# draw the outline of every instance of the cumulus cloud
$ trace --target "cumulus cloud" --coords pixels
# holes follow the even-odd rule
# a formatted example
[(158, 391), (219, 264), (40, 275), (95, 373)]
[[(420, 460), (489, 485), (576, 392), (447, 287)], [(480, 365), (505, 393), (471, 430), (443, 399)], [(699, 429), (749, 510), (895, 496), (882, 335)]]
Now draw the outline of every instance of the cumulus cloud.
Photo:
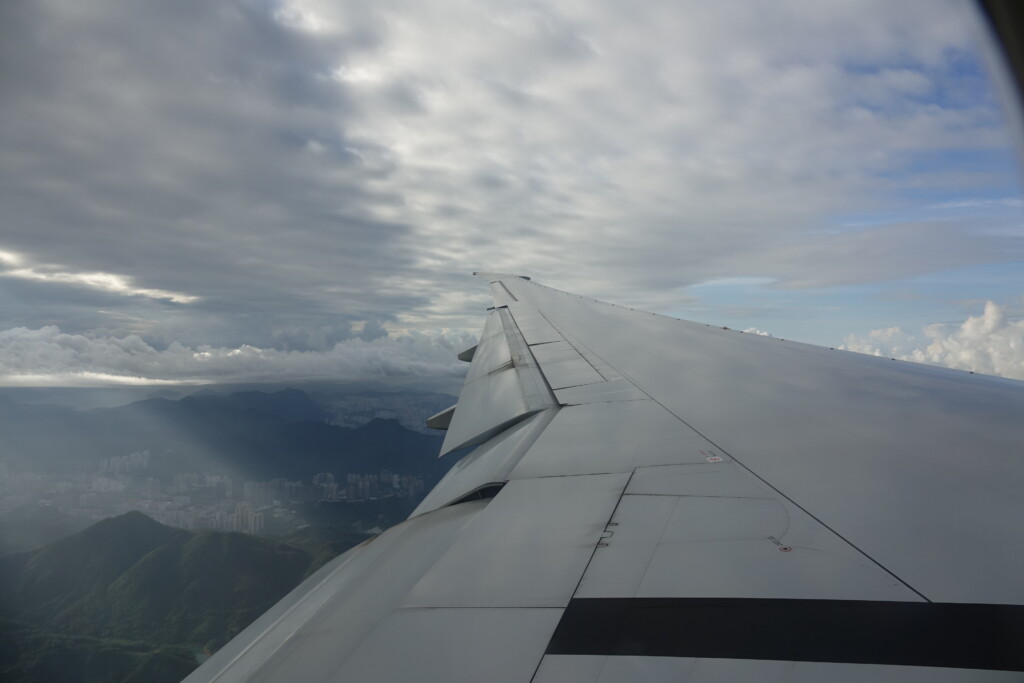
[(364, 341), (371, 341), (388, 336), (389, 332), (383, 325), (380, 320), (374, 319), (365, 322), (359, 336)]
[(0, 332), (0, 385), (46, 384), (51, 385), (83, 385), (113, 383), (144, 384), (169, 383), (330, 380), (379, 380), (400, 377), (415, 378), (458, 379), (465, 373), (466, 365), (456, 359), (457, 353), (474, 342), (471, 336), (458, 333), (428, 335), (417, 333), (396, 337), (378, 335), (369, 340), (352, 338), (337, 343), (325, 351), (288, 351), (244, 345), (233, 348), (205, 346), (191, 347), (175, 342), (160, 351), (134, 335), (123, 337), (98, 337), (64, 333), (55, 325), (37, 329), (15, 328)]
[(937, 324), (925, 327), (920, 334), (910, 333), (898, 327), (874, 330), (864, 336), (850, 335), (840, 348), (868, 354), (902, 359), (1024, 380), (1024, 320), (1008, 320), (1004, 308), (988, 300), (981, 315), (968, 317), (960, 326)]

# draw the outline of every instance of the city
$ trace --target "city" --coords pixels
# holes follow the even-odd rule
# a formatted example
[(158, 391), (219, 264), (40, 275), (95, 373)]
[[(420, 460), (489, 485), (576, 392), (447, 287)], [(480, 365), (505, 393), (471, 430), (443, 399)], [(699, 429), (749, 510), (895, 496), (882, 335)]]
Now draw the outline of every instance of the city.
[[(340, 505), (391, 499), (420, 499), (426, 491), (423, 477), (383, 470), (367, 473), (319, 473), (308, 480), (273, 479), (265, 481), (246, 480), (225, 474), (189, 472), (166, 477), (154, 476), (150, 466), (155, 457), (147, 450), (101, 460), (97, 471), (89, 474), (53, 475), (34, 473), (11, 473), (6, 463), (0, 462), (0, 513), (28, 504), (51, 507), (81, 520), (97, 520), (137, 510), (164, 524), (192, 531), (210, 530), (282, 535), (295, 531), (308, 523), (296, 508), (317, 503)], [(381, 530), (372, 526), (358, 531), (375, 533)]]

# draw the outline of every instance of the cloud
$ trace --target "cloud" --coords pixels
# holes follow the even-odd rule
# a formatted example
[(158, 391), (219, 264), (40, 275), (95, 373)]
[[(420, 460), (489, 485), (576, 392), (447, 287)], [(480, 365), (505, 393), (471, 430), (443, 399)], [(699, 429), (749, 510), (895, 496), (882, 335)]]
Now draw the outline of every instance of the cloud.
[(1017, 197), (1010, 197), (1006, 198), (977, 198), (957, 199), (930, 206), (929, 208), (942, 209), (964, 209), (1002, 207), (1015, 208), (1024, 207), (1024, 199)]
[(382, 324), (380, 320), (374, 319), (365, 322), (362, 330), (359, 335), (360, 339), (368, 342), (389, 336), (389, 332)]
[(819, 288), (869, 283), (881, 283), (948, 270), (1024, 258), (1024, 242), (1016, 230), (1009, 234), (985, 234), (979, 227), (939, 222), (916, 221), (895, 223), (833, 234), (805, 235), (791, 240), (780, 238), (766, 247), (761, 264), (762, 271), (776, 276), (774, 286), (784, 288)]
[[(122, 3), (100, 0), (78, 5), (54, 0), (11, 0), (0, 4), (0, 179), (4, 254), (0, 295), (0, 330), (48, 328), (96, 339), (138, 338), (160, 353), (174, 346), (326, 354), (355, 336), (387, 346), (414, 333), (476, 329), (487, 298), (472, 270), (524, 272), (552, 285), (606, 299), (670, 311), (687, 299), (690, 285), (741, 278), (751, 286), (812, 289), (874, 283), (1021, 258), (1020, 225), (1009, 213), (1013, 182), (1004, 122), (981, 66), (970, 8), (952, 1), (826, 3), (796, 0), (751, 4), (653, 1), (640, 13), (619, 3), (544, 4), (242, 0)], [(966, 197), (1005, 198), (922, 218), (905, 216)], [(903, 216), (859, 231), (836, 219), (880, 212)]]
[(0, 264), (7, 267), (0, 270), (0, 277), (13, 278), (71, 285), (129, 296), (138, 296), (184, 304), (193, 303), (199, 300), (198, 296), (158, 289), (139, 287), (134, 284), (131, 278), (112, 273), (100, 272), (70, 272), (55, 265), (27, 265), (24, 256), (6, 251), (0, 251)]
[(208, 383), (201, 380), (162, 380), (145, 377), (112, 374), (90, 371), (67, 372), (42, 374), (23, 373), (0, 376), (0, 386), (17, 387), (64, 387), (89, 388), (115, 386), (166, 386), (199, 385)]
[(839, 348), (875, 355), (932, 364), (1017, 379), (1024, 379), (1024, 320), (1011, 321), (1007, 319), (1003, 307), (988, 300), (981, 315), (968, 317), (962, 324), (951, 329), (949, 325), (938, 324), (925, 327), (919, 335), (909, 333), (898, 327), (874, 330), (865, 337), (850, 335)]
[(136, 384), (332, 380), (379, 380), (395, 378), (430, 378), (442, 382), (459, 380), (467, 366), (456, 359), (457, 353), (475, 342), (470, 335), (453, 333), (430, 336), (418, 333), (397, 337), (379, 335), (371, 339), (351, 338), (337, 343), (324, 351), (285, 351), (245, 345), (233, 348), (205, 346), (189, 347), (176, 342), (159, 351), (134, 335), (123, 337), (92, 337), (64, 333), (54, 325), (37, 329), (16, 328), (0, 332), (0, 384), (9, 386), (30, 385), (57, 385)]
[(773, 283), (772, 278), (754, 277), (730, 277), (728, 278), (720, 278), (699, 283), (696, 287), (744, 287), (768, 285)]

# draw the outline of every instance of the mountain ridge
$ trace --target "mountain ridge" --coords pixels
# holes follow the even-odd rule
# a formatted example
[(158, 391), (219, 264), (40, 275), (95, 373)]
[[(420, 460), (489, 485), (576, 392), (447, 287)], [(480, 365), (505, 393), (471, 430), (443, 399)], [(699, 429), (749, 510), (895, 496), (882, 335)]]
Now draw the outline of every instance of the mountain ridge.
[(303, 391), (286, 389), (275, 393), (239, 392), (223, 398), (211, 393), (189, 395), (177, 401), (155, 396), (123, 406), (79, 411), (59, 406), (19, 404), (9, 400), (0, 402), (0, 432), (5, 435), (5, 458), (20, 471), (95, 473), (102, 459), (147, 450), (153, 454), (153, 474), (163, 476), (192, 471), (218, 471), (252, 479), (286, 478), (305, 479), (319, 472), (373, 472), (385, 469), (437, 480), (447, 467), (436, 458), (442, 439), (435, 435), (412, 432), (393, 419), (376, 419), (356, 429), (327, 424), (325, 411)]
[(113, 656), (119, 672), (126, 666), (161, 667), (181, 679), (183, 652), (217, 649), (329, 559), (366, 538), (361, 534), (327, 536), (331, 543), (300, 548), (280, 540), (223, 532), (190, 532), (165, 526), (136, 511), (100, 521), (82, 531), (31, 551), (0, 558), (0, 602), (4, 640), (15, 639), (0, 649), (0, 673), (23, 676), (22, 680), (48, 680), (31, 676), (28, 672), (44, 667), (38, 649), (71, 648), (75, 658), (85, 654), (74, 649), (75, 638), (87, 639), (87, 647)]

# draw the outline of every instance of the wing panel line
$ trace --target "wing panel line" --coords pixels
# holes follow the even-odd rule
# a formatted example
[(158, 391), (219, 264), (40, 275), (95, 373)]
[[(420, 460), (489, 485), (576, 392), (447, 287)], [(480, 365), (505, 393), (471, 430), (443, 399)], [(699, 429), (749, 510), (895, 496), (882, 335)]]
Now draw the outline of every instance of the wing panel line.
[[(577, 600), (576, 595), (597, 551), (602, 545), (602, 541), (605, 537), (602, 532), (602, 536), (595, 545), (588, 560), (581, 573), (576, 585), (571, 594), (569, 604), (570, 606)], [(621, 492), (605, 524), (604, 528), (606, 532), (618, 509), (635, 473), (635, 469), (629, 475)], [(538, 661), (533, 674), (530, 679), (531, 683), (535, 680), (544, 658), (543, 653)], [(548, 650), (549, 652), (555, 635), (553, 634), (551, 642), (549, 640)], [(589, 476), (587, 475), (569, 475), (572, 476)], [(565, 612), (563, 612), (563, 621), (565, 617)]]
[(805, 513), (822, 526), (880, 568), (925, 601), (931, 603), (930, 599), (891, 570), (822, 520), (783, 492), (737, 458), (733, 454), (696, 428), (676, 413), (660, 402), (628, 376), (624, 375), (641, 391), (692, 430), (720, 450), (741, 467), (766, 485), (784, 499)]

